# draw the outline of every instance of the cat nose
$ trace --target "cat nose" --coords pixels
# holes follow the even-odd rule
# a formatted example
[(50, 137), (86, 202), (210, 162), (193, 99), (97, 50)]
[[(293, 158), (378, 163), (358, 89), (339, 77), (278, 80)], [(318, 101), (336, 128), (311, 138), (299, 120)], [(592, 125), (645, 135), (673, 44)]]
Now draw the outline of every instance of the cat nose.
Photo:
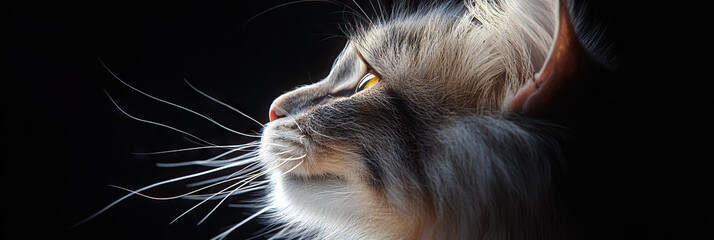
[(271, 105), (269, 111), (269, 119), (271, 122), (277, 119), (285, 116), (285, 114), (277, 108), (280, 108), (274, 103), (272, 104)]

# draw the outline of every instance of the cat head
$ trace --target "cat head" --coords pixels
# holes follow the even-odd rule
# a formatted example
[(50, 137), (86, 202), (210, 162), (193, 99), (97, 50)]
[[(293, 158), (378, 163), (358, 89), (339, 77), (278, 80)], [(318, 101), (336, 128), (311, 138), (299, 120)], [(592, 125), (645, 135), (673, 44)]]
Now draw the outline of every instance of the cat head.
[[(574, 31), (567, 9), (555, 1), (472, 1), (464, 6), (449, 4), (427, 4), (411, 10), (396, 6), (390, 16), (378, 17), (365, 24), (355, 26), (349, 31), (347, 44), (335, 61), (328, 76), (318, 82), (292, 90), (275, 99), (270, 109), (270, 121), (263, 133), (260, 156), (271, 176), (270, 204), (275, 208), (275, 217), (297, 231), (319, 230), (328, 235), (340, 232), (358, 238), (367, 236), (381, 238), (418, 235), (423, 226), (433, 222), (436, 215), (434, 189), (430, 189), (431, 176), (425, 169), (437, 167), (429, 159), (444, 127), (465, 116), (545, 116), (560, 108), (565, 109), (574, 87), (588, 58)], [(572, 65), (582, 66), (574, 71), (568, 71)]]

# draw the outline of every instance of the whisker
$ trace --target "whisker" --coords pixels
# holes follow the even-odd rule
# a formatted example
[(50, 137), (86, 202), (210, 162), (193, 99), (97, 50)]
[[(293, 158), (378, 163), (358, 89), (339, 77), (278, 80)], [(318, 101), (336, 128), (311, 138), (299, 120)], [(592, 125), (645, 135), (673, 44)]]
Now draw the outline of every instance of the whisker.
[(237, 208), (254, 208), (258, 205), (254, 204), (228, 204), (228, 207)]
[[(188, 161), (184, 162), (172, 163), (156, 163), (156, 167), (177, 167), (195, 165), (199, 165), (212, 162), (220, 158), (235, 152), (245, 150), (240, 148), (235, 148), (237, 149), (232, 149), (211, 158), (204, 160)], [(258, 153), (250, 152), (232, 159), (230, 162), (236, 162), (239, 160), (250, 157)], [(251, 162), (256, 160), (254, 159), (249, 159), (245, 160), (242, 160), (242, 162)]]
[[(185, 211), (168, 224), (172, 224), (185, 215), (201, 205), (217, 195), (222, 193), (231, 188), (243, 183), (246, 183), (255, 178), (247, 178), (249, 179), (244, 179), (230, 186), (225, 188), (218, 192), (214, 193), (209, 197), (196, 204), (187, 210)], [(201, 223), (200, 221), (199, 224)]]
[(264, 142), (260, 144), (264, 144), (278, 147), (284, 147), (282, 148), (288, 147), (283, 145), (273, 143), (269, 143)]
[(223, 239), (229, 234), (233, 231), (247, 222), (258, 216), (262, 214), (271, 208), (272, 207), (268, 206), (260, 210), (254, 214), (248, 217), (242, 221), (222, 233), (211, 239), (212, 240), (221, 240)]
[[(198, 222), (198, 226), (199, 225), (209, 217), (229, 196), (234, 195), (234, 192), (241, 189), (243, 186), (254, 179), (264, 175), (269, 171), (266, 171), (253, 177), (249, 180), (245, 180), (248, 181), (242, 185), (237, 187), (225, 196), (205, 217)], [(283, 175), (284, 175), (292, 171), (301, 165), (304, 161), (300, 161), (300, 162), (282, 174)], [(276, 168), (281, 166), (284, 162), (277, 166), (276, 167)], [(297, 159), (300, 159), (305, 157), (305, 155), (304, 155), (301, 157)], [(209, 199), (215, 196), (211, 196)], [(270, 181), (265, 181), (268, 182)]]
[(281, 160), (285, 162), (288, 161), (292, 161), (299, 160), (305, 158), (307, 154), (303, 154), (303, 155), (299, 157), (295, 157), (284, 159)]
[[(324, 146), (330, 148), (334, 150), (348, 154), (355, 154), (353, 153), (343, 149), (341, 149), (329, 144), (321, 144)], [(309, 127), (311, 131), (320, 136), (324, 137), (328, 139), (334, 139), (334, 137), (331, 137), (323, 134)]]
[(274, 155), (282, 157), (282, 155), (292, 152), (291, 150), (285, 150), (287, 151), (277, 152), (279, 153), (274, 153)]
[[(247, 25), (250, 22), (256, 18), (264, 14), (279, 8), (299, 3), (314, 2), (321, 2), (328, 3), (340, 6), (339, 2), (326, 0), (297, 0), (299, 1), (294, 1), (285, 3), (272, 7), (257, 14), (247, 20), (243, 23), (243, 26)], [(344, 6), (344, 4), (341, 5)]]
[[(193, 195), (182, 197), (182, 199), (189, 200), (197, 201), (201, 201), (205, 200), (208, 201), (215, 201), (220, 200), (224, 198), (248, 193), (260, 190), (266, 189), (268, 185), (266, 184), (259, 185), (249, 185), (245, 187), (234, 192), (226, 193), (220, 193), (214, 196), (202, 195)], [(197, 223), (198, 226), (202, 223)]]
[[(224, 183), (242, 178), (243, 177), (235, 177), (237, 178), (227, 180), (223, 182), (216, 183), (212, 185), (206, 186), (183, 194), (167, 197), (159, 197), (153, 196), (135, 191), (130, 189), (115, 185), (110, 185), (108, 186), (122, 190), (133, 193), (137, 195), (148, 199), (164, 201), (167, 200), (171, 200), (180, 198), (208, 196), (215, 193), (208, 194), (194, 195), (193, 194)], [(260, 189), (260, 186), (254, 188), (256, 189), (251, 188), (250, 191)], [(265, 184), (261, 182), (261, 183), (255, 185)], [(245, 193), (249, 189), (245, 189)], [(254, 184), (250, 186), (255, 186)], [(261, 186), (264, 187), (266, 186)]]
[[(268, 172), (272, 171), (286, 163), (282, 162), (271, 169), (257, 173), (250, 173), (253, 175), (248, 178), (240, 181), (216, 193), (210, 197), (206, 199), (195, 205), (183, 213), (173, 220), (170, 224), (173, 224), (177, 220), (189, 212), (201, 205), (207, 201), (207, 199), (215, 197), (218, 194), (222, 193), (227, 190), (236, 186), (237, 185), (242, 184), (232, 191), (236, 191), (251, 181), (259, 177), (264, 175)], [(215, 206), (202, 220), (197, 223), (200, 224), (218, 208), (225, 199), (224, 199)], [(259, 169), (255, 172), (262, 170), (263, 169)]]
[(242, 165), (244, 162), (236, 162), (205, 171), (192, 174), (162, 181), (146, 186), (131, 193), (125, 195), (111, 203), (106, 206), (90, 216), (79, 222), (70, 227), (75, 227), (84, 223), (94, 218), (125, 199), (138, 193), (155, 187), (183, 180), (197, 177), (216, 172), (226, 169)]
[(369, 19), (368, 15), (356, 1), (357, 0), (353, 0), (353, 2), (357, 7), (364, 15), (364, 18), (370, 22), (370, 24), (373, 24), (373, 21), (370, 19)]
[[(208, 162), (204, 162), (196, 163), (195, 165), (207, 167), (216, 167), (220, 166), (243, 159), (248, 158), (254, 158), (259, 154), (257, 153), (251, 153), (251, 156), (247, 156), (243, 155), (235, 158), (222, 160), (216, 160)], [(249, 159), (249, 160), (258, 162), (257, 161), (257, 159)]]
[[(348, 9), (350, 11), (345, 10), (337, 11), (330, 13), (333, 14), (342, 14), (342, 18), (344, 23), (349, 23), (348, 19), (347, 21), (346, 19), (346, 15), (344, 14), (348, 14), (353, 17), (354, 20), (360, 19), (362, 21), (366, 22), (370, 21), (367, 17), (359, 13), (358, 11), (351, 7), (346, 4), (343, 5), (344, 9)], [(344, 24), (344, 26), (348, 25), (350, 24)]]
[(189, 138), (185, 136), (182, 136), (182, 138), (190, 143), (200, 146), (210, 146), (204, 143), (199, 142), (193, 139)]
[(176, 149), (159, 151), (151, 152), (133, 152), (130, 154), (139, 155), (155, 155), (171, 153), (200, 150), (207, 149), (217, 149), (215, 148), (231, 149), (240, 147), (244, 146), (248, 144), (254, 144), (255, 146), (259, 146), (259, 142), (250, 142), (252, 143), (233, 145), (225, 145), (207, 146), (193, 147)]
[(257, 162), (252, 163), (241, 169), (227, 176), (224, 176), (216, 178), (206, 180), (194, 183), (188, 184), (187, 183), (186, 187), (194, 187), (212, 183), (215, 182), (222, 181), (226, 179), (228, 179), (235, 175), (239, 174), (243, 174), (247, 172), (255, 171), (254, 167), (256, 168), (260, 168), (261, 166), (257, 164), (261, 162), (255, 161)]
[[(246, 133), (244, 133), (240, 132), (240, 135), (248, 137), (258, 138), (262, 137), (259, 135), (254, 135)], [(206, 113), (204, 111), (203, 115), (204, 113), (205, 118), (209, 120), (209, 121), (218, 122), (212, 118)]]
[[(180, 198), (184, 197), (189, 196), (194, 193), (196, 193), (207, 189), (224, 183), (249, 177), (250, 173), (245, 175), (232, 178), (231, 177), (237, 174), (245, 173), (247, 171), (254, 171), (250, 174), (253, 174), (259, 172), (254, 169), (249, 170), (245, 170), (251, 166), (255, 166), (258, 162), (249, 165), (238, 171), (233, 173), (226, 177), (220, 177), (224, 179), (219, 181), (221, 182), (214, 183), (195, 190), (191, 191), (187, 193), (170, 197), (155, 197), (145, 194), (126, 188), (115, 185), (110, 185), (108, 186), (128, 191), (143, 197), (155, 200), (168, 200)], [(199, 184), (195, 186), (200, 186)]]
[(320, 136), (328, 139), (335, 140), (335, 138), (321, 133), (313, 129), (312, 126), (308, 126), (308, 129), (312, 132)]
[(292, 171), (302, 164), (304, 161), (305, 160), (301, 161), (297, 164), (288, 170), (282, 173), (281, 175), (284, 175)]
[(258, 124), (262, 127), (264, 127), (264, 124), (263, 124), (251, 117), (244, 113), (225, 103), (201, 91), (195, 87), (186, 79), (183, 80), (190, 86), (188, 87), (190, 87), (197, 92), (213, 101), (218, 103), (234, 111), (251, 120)]
[(229, 196), (233, 195), (236, 191), (241, 189), (244, 185), (257, 178), (264, 175), (266, 173), (264, 172), (250, 179), (246, 179), (247, 181), (241, 185), (237, 187), (225, 196), (221, 201), (217, 203), (215, 207), (198, 222), (197, 225), (199, 225), (207, 219), (218, 207), (222, 205), (222, 204)]
[[(267, 183), (269, 183), (269, 179), (264, 181), (252, 182), (254, 184), (251, 184), (239, 191), (233, 192), (227, 196), (229, 196), (243, 194), (245, 193), (264, 189), (268, 187)], [(192, 200), (202, 200), (206, 199), (211, 200), (217, 200), (223, 197), (228, 193), (224, 193), (211, 197), (211, 194), (203, 194), (189, 195), (182, 197), (183, 199)]]
[(330, 35), (332, 36), (328, 36), (319, 40), (317, 40), (321, 42), (325, 41), (335, 38), (343, 38), (348, 39), (348, 38), (342, 35)]
[(116, 108), (122, 112), (125, 115), (133, 119), (138, 121), (155, 125), (163, 127), (180, 133), (191, 137), (206, 144), (213, 146), (219, 146), (215, 144), (207, 141), (195, 136), (195, 135), (189, 133), (171, 126), (157, 122), (152, 121), (139, 118), (127, 113), (127, 112), (122, 109), (109, 94), (105, 89), (105, 93)]
[(155, 97), (140, 90), (127, 83), (120, 78), (111, 71), (100, 58), (99, 60), (100, 62), (107, 71), (116, 79), (124, 85), (137, 92), (145, 96), (155, 100), (169, 105), (186, 111), (195, 115), (203, 118), (207, 120), (224, 129), (242, 136), (250, 137), (254, 137), (254, 136), (239, 132), (229, 128), (219, 123), (214, 120), (207, 117), (195, 111), (174, 103)]

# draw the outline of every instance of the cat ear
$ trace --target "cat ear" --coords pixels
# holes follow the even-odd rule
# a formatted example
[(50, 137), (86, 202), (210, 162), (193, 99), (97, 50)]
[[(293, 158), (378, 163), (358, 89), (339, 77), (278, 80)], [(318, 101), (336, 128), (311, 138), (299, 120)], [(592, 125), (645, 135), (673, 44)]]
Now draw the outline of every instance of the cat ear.
[(593, 65), (585, 49), (576, 35), (565, 1), (561, 0), (559, 6), (558, 25), (554, 43), (546, 60), (539, 72), (519, 90), (510, 103), (509, 110), (515, 113), (536, 116), (544, 116), (560, 114), (572, 108), (577, 99), (588, 74)]

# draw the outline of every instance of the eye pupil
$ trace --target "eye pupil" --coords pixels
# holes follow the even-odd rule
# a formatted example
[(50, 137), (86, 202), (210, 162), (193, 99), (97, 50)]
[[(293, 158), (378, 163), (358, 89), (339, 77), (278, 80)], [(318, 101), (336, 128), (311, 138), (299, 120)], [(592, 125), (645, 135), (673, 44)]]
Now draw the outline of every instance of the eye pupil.
[(356, 92), (358, 92), (362, 90), (364, 90), (371, 87), (376, 84), (380, 81), (379, 77), (372, 73), (367, 73), (362, 79), (358, 85)]

